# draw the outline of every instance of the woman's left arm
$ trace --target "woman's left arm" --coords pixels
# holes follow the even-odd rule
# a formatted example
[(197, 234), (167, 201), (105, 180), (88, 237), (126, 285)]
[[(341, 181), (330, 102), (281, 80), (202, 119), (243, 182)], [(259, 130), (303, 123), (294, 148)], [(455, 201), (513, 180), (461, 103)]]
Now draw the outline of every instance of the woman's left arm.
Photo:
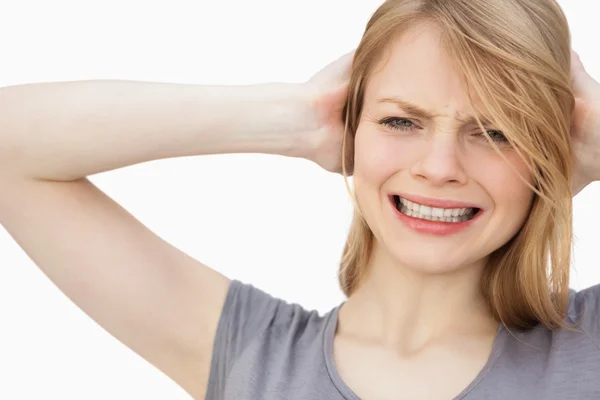
[(572, 51), (572, 63), (571, 76), (576, 102), (571, 129), (572, 142), (574, 154), (573, 197), (590, 183), (600, 179), (600, 83), (588, 74), (583, 65), (578, 54)]

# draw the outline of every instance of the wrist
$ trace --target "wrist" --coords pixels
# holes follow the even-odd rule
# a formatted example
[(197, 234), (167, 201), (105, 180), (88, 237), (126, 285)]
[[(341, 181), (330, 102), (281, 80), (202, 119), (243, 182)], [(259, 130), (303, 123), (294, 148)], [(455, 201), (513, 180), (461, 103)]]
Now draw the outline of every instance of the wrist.
[(318, 130), (318, 120), (316, 115), (312, 93), (303, 84), (277, 83), (270, 83), (247, 88), (249, 97), (244, 98), (242, 104), (235, 107), (242, 107), (242, 112), (234, 116), (240, 132), (246, 137), (241, 139), (248, 139), (245, 152), (253, 152), (305, 158), (309, 157), (311, 153), (311, 132)]

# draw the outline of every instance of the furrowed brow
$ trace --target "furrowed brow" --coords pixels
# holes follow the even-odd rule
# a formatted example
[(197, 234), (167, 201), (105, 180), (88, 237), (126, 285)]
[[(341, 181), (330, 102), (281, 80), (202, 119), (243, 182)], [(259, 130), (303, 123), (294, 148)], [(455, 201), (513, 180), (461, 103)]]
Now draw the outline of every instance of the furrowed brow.
[(377, 103), (388, 103), (397, 104), (398, 108), (407, 113), (420, 118), (425, 119), (430, 119), (435, 118), (436, 114), (430, 112), (408, 101), (403, 100), (398, 98), (392, 98), (389, 97), (385, 98), (377, 99)]
[[(474, 116), (469, 116), (466, 120), (460, 119), (460, 121), (464, 123), (466, 125), (477, 125), (477, 121)], [(492, 124), (491, 121), (484, 117), (482, 117), (480, 116), (479, 118), (482, 125), (490, 125)]]
[[(408, 101), (393, 97), (388, 97), (384, 98), (377, 99), (377, 103), (389, 103), (396, 104), (400, 110), (405, 112), (418, 118), (429, 120), (434, 118), (440, 115), (431, 112), (420, 107)], [(477, 125), (477, 120), (476, 122), (475, 116), (469, 116), (464, 119), (457, 119), (467, 125)], [(483, 125), (489, 125), (490, 121), (486, 118), (480, 116), (479, 118)]]

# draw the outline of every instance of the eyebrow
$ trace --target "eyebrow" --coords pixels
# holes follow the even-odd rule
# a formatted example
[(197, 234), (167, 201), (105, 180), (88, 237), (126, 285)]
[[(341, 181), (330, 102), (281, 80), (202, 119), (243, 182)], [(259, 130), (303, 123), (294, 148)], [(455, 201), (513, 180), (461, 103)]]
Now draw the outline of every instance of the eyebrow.
[[(377, 100), (377, 103), (389, 103), (396, 104), (398, 108), (407, 113), (411, 115), (421, 119), (430, 120), (440, 115), (427, 110), (420, 107), (408, 101), (393, 97), (385, 97)], [(467, 125), (477, 125), (477, 121), (474, 116), (470, 115), (465, 119), (457, 119)], [(491, 123), (488, 119), (483, 117), (479, 117), (483, 125), (488, 125)]]

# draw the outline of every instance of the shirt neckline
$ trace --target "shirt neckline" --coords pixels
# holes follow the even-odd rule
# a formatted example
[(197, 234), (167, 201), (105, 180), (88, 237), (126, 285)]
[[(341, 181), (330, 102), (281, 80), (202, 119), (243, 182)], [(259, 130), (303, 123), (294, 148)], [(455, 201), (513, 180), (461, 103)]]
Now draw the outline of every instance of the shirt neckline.
[[(323, 344), (325, 364), (330, 378), (335, 387), (345, 400), (361, 400), (361, 399), (343, 380), (335, 364), (333, 352), (335, 335), (337, 328), (340, 308), (343, 306), (344, 302), (332, 310), (327, 320), (324, 331)], [(500, 358), (506, 341), (506, 330), (503, 324), (500, 323), (493, 343), (492, 350), (485, 365), (474, 379), (462, 392), (455, 396), (453, 400), (458, 400), (463, 399), (480, 384), (493, 368)]]

